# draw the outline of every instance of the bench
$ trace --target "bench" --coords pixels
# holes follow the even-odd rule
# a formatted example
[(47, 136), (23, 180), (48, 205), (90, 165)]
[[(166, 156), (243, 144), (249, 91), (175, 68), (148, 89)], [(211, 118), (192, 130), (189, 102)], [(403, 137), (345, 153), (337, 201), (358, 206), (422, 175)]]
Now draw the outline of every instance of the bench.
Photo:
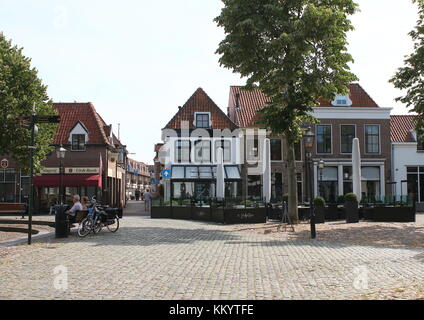
[(15, 214), (22, 214), (22, 216), (23, 218), (26, 212), (27, 214), (27, 205), (24, 203), (0, 203), (0, 214), (8, 215)]

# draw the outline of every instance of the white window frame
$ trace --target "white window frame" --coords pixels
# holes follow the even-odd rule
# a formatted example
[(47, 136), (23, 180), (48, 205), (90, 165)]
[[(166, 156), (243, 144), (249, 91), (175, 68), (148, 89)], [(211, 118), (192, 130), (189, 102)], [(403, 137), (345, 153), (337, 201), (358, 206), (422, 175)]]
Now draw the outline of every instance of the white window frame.
[[(320, 123), (315, 125), (315, 142), (316, 150), (315, 150), (317, 155), (333, 155), (334, 150), (333, 141), (333, 126), (332, 124), (328, 124)], [(330, 126), (331, 130), (331, 152), (329, 153), (322, 153), (318, 152), (318, 134), (317, 132), (318, 126)]]
[[(364, 154), (369, 155), (381, 155), (382, 148), (381, 141), (381, 128), (380, 124), (364, 124)], [(378, 126), (379, 142), (379, 152), (377, 153), (371, 153), (367, 152), (367, 138), (366, 127), (369, 126)]]
[[(211, 114), (211, 112), (194, 112), (194, 118), (193, 125), (197, 128), (202, 128), (207, 129), (212, 127)], [(197, 115), (208, 115), (209, 125), (210, 126), (206, 128), (204, 127), (197, 127)]]

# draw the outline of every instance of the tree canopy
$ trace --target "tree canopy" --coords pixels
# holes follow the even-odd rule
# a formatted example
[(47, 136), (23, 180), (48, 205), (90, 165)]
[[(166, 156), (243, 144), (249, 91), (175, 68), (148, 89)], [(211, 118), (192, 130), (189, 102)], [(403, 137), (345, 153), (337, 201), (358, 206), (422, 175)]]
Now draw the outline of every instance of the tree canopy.
[[(31, 60), (23, 55), (22, 49), (12, 45), (11, 41), (6, 39), (3, 33), (0, 33), (0, 147), (0, 155), (10, 155), (24, 170), (29, 168), (29, 160), (30, 131), (19, 124), (19, 118), (31, 116), (34, 104), (37, 114), (42, 115), (56, 115), (57, 113), (52, 104), (46, 92), (47, 88), (38, 77), (38, 73), (36, 69), (31, 67)], [(38, 124), (39, 129), (36, 138), (36, 149), (34, 153), (34, 165), (36, 170), (40, 168), (41, 161), (46, 158), (47, 154), (53, 150), (51, 146), (55, 133), (56, 125), (50, 124)]]
[(353, 0), (223, 0), (224, 6), (220, 15), (215, 20), (219, 26), (224, 28), (226, 36), (219, 46), (216, 52), (221, 55), (219, 61), (221, 65), (234, 71), (247, 79), (245, 89), (257, 87), (271, 99), (268, 106), (261, 111), (261, 122), (275, 134), (285, 134), (291, 141), (300, 135), (300, 122), (313, 120), (309, 115), (319, 98), (332, 99), (336, 93), (342, 94), (347, 93), (347, 86), (358, 78), (350, 72), (349, 63), (354, 60), (347, 50), (347, 42), (346, 35), (353, 27), (348, 17), (356, 12), (357, 6)]
[(417, 131), (422, 137), (424, 134), (424, 54), (424, 0), (413, 0), (413, 3), (418, 4), (419, 19), (415, 28), (409, 33), (414, 43), (414, 49), (413, 53), (406, 57), (404, 62), (405, 66), (400, 68), (390, 80), (396, 88), (406, 90), (406, 94), (396, 99), (396, 100), (406, 104), (407, 107), (410, 108), (410, 112), (417, 112)]

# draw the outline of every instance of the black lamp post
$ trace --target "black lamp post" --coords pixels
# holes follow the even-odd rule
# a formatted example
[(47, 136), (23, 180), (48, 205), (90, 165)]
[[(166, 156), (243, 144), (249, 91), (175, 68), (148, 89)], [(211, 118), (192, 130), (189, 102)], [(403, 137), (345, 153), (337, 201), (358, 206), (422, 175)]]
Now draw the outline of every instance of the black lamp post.
[(315, 213), (313, 203), (313, 181), (312, 158), (312, 150), (314, 142), (315, 135), (309, 127), (303, 135), (303, 138), (306, 156), (306, 170), (308, 178), (309, 192), (310, 214), (311, 236), (312, 240), (316, 238), (315, 217)]
[(60, 188), (59, 192), (61, 204), (62, 205), (64, 204), (64, 200), (63, 183), (63, 175), (64, 173), (63, 160), (65, 157), (67, 150), (61, 145), (59, 149), (57, 149), (56, 154), (60, 162)]

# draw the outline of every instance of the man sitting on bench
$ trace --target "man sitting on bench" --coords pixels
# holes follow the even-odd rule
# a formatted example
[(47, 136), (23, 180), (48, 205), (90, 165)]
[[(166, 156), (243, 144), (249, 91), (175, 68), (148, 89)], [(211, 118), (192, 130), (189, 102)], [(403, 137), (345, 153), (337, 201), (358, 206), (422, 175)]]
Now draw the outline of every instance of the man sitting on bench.
[(76, 215), (77, 212), (83, 210), (83, 207), (80, 201), (80, 196), (78, 195), (74, 195), (72, 201), (73, 201), (73, 205), (71, 209), (65, 212), (66, 213), (68, 214), (73, 218), (70, 220), (75, 219)]

